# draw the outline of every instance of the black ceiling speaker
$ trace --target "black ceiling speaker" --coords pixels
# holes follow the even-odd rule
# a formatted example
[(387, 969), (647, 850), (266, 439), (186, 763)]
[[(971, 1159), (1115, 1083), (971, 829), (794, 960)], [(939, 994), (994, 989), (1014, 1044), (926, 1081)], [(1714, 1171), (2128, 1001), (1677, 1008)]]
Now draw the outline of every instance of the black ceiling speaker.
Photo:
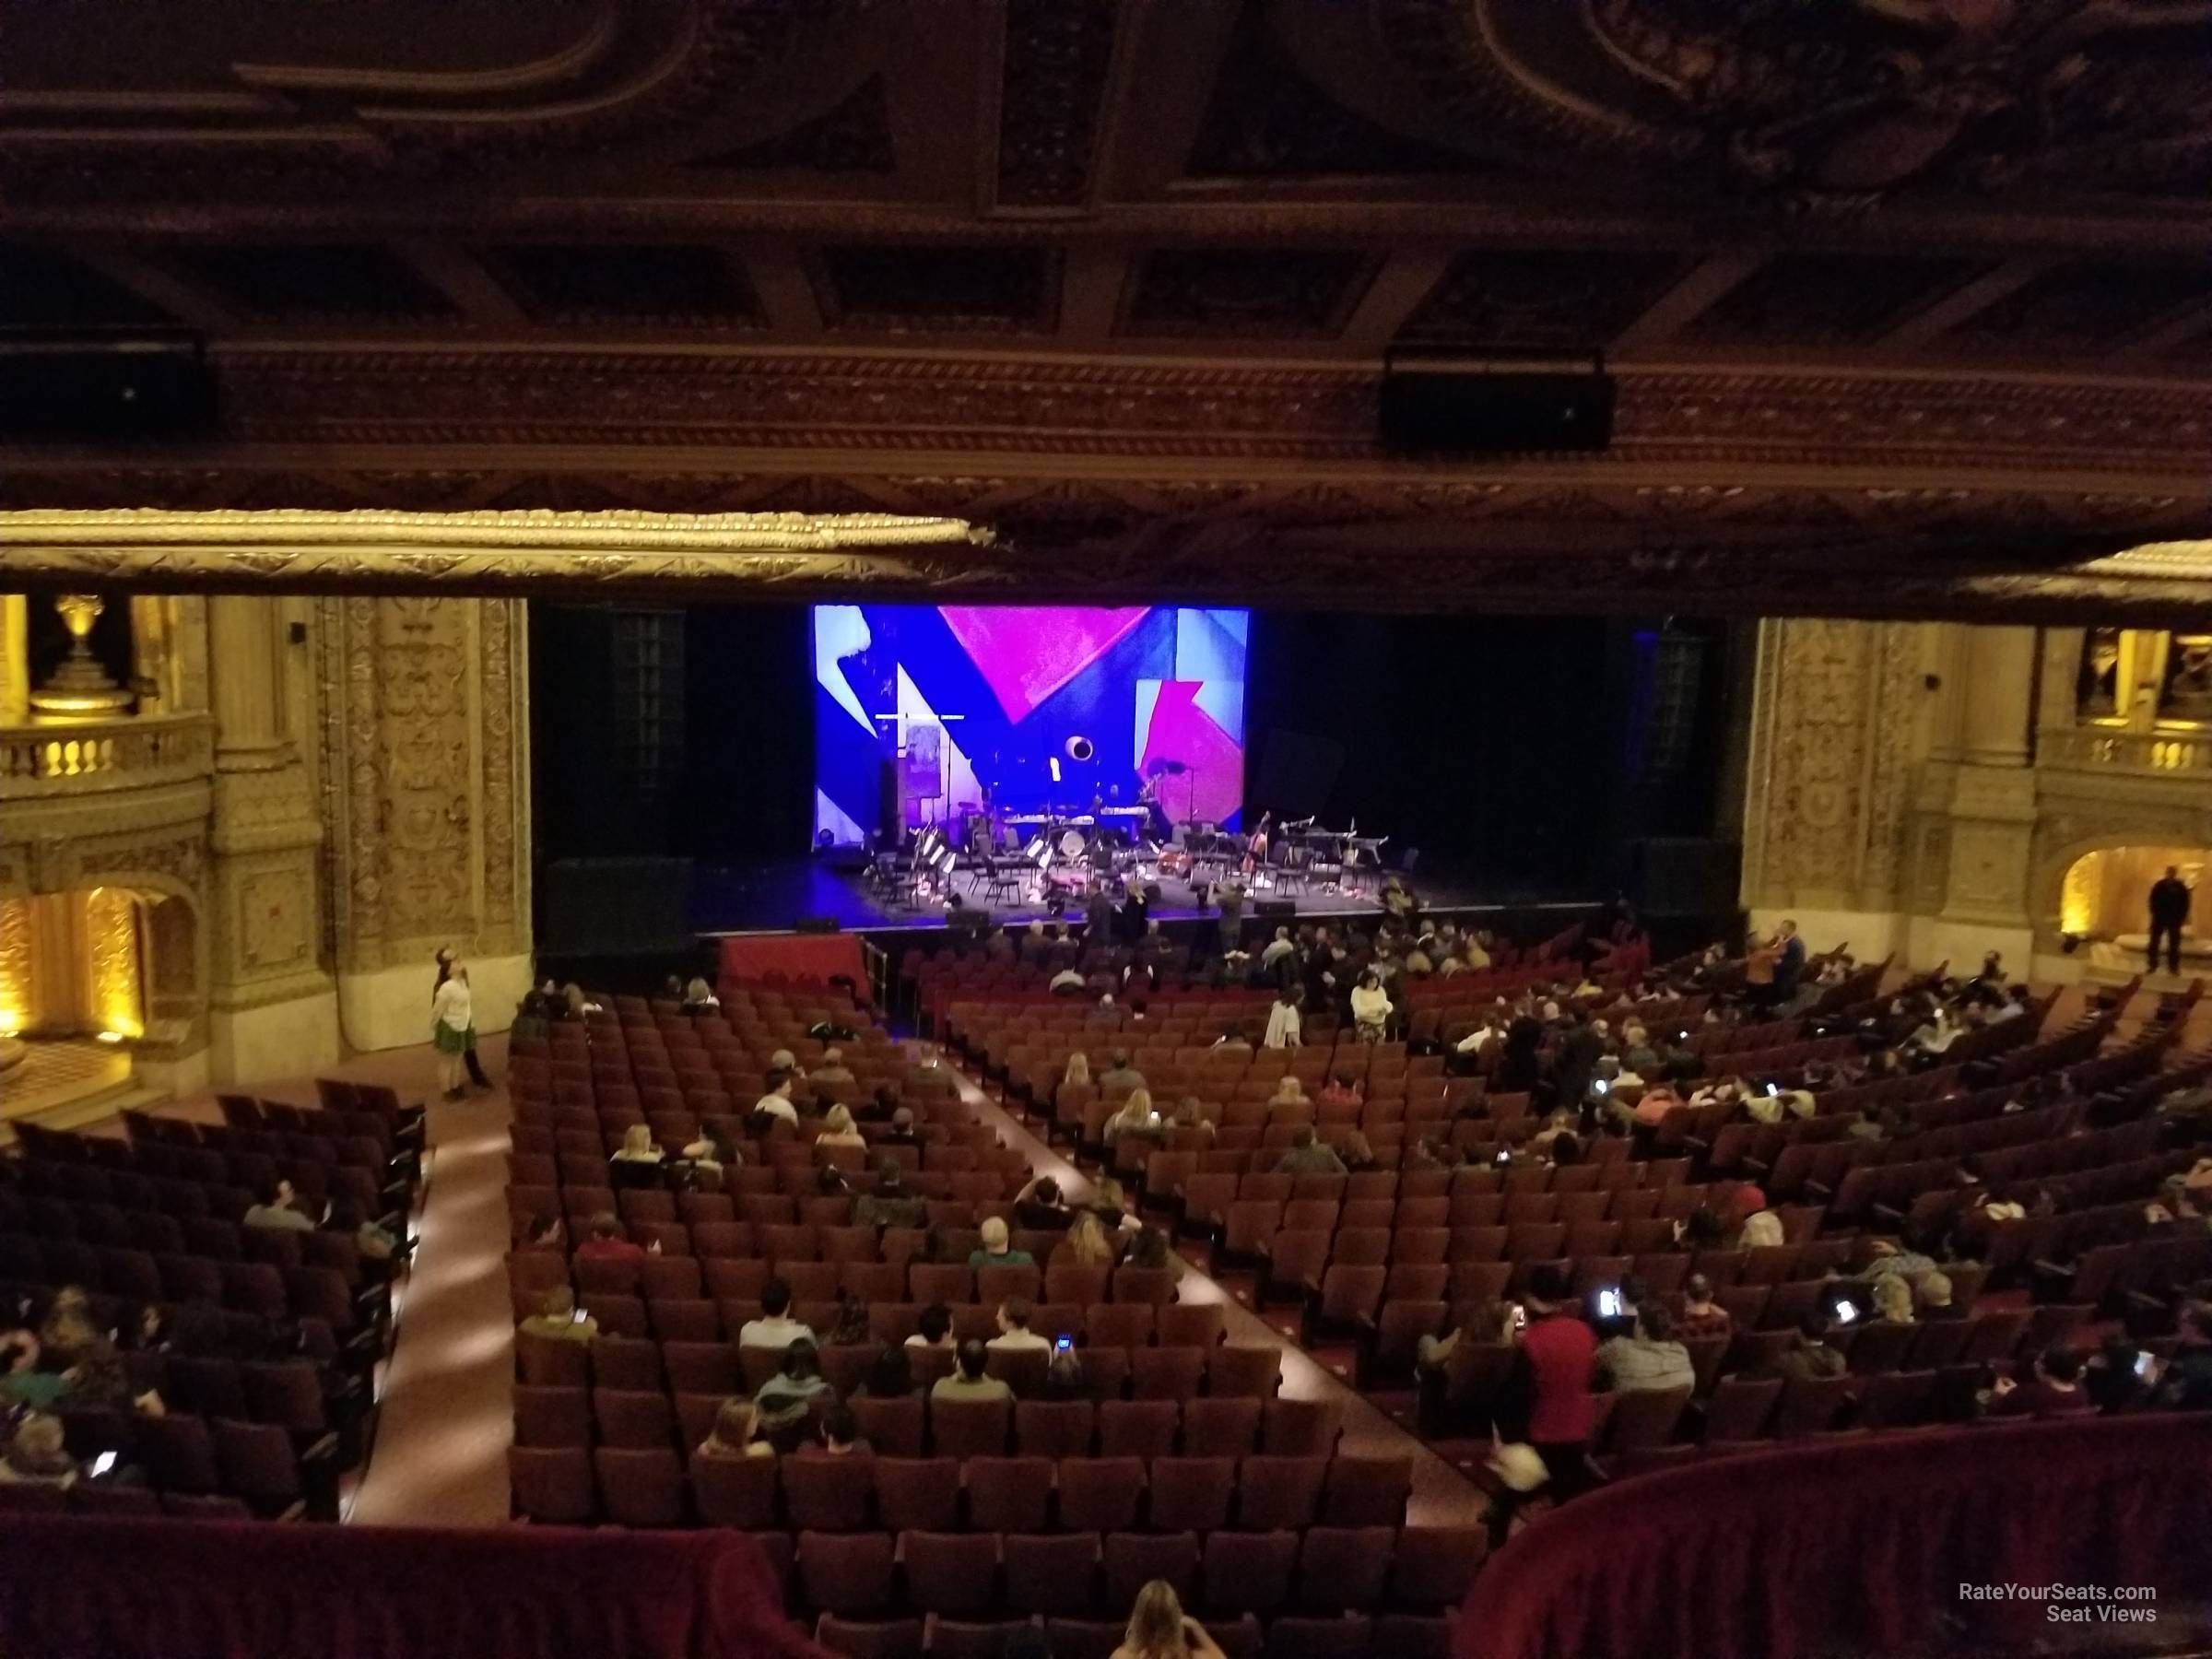
[(198, 337), (183, 334), (21, 333), (0, 331), (0, 436), (18, 441), (143, 441), (212, 435), (218, 414), (215, 376)]
[(1394, 352), (1386, 358), (1379, 401), (1379, 433), (1384, 447), (1411, 453), (1436, 455), (1605, 450), (1611, 441), (1616, 388), (1599, 356), (1585, 359), (1509, 359)]

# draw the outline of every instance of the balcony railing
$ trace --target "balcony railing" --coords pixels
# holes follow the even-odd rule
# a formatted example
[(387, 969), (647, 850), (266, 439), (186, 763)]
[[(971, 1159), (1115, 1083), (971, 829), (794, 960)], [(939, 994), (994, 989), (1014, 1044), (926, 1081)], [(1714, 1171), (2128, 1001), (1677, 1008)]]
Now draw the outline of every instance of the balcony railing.
[(2212, 771), (2212, 733), (2132, 733), (2085, 728), (2072, 731), (2046, 732), (2040, 735), (2040, 758), (2050, 765), (2084, 770), (2113, 769), (2152, 773)]
[(205, 712), (172, 716), (124, 717), (91, 722), (0, 728), (0, 800), (144, 787), (206, 776), (213, 771), (213, 718)]

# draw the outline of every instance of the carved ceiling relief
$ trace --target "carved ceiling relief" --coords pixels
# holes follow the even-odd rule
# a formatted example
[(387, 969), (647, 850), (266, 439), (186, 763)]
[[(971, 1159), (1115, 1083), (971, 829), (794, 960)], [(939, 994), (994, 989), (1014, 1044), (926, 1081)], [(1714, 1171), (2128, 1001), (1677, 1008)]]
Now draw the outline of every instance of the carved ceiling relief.
[(1464, 21), (1465, 53), (1491, 53), (1572, 93), (1605, 95), (1605, 115), (1638, 133), (1698, 137), (1695, 156), (1714, 165), (1724, 185), (1821, 205), (1859, 205), (1912, 185), (1976, 192), (2064, 185), (2126, 188), (2144, 194), (2203, 187), (2212, 176), (2212, 6), (2144, 0), (1599, 0), (1576, 9), (1531, 0), (1490, 0), (1464, 11), (1490, 14), (1487, 29)]
[(1015, 206), (1077, 206), (1085, 199), (1090, 181), (1096, 135), (1120, 8), (1112, 0), (1006, 0), (997, 165), (999, 202)]

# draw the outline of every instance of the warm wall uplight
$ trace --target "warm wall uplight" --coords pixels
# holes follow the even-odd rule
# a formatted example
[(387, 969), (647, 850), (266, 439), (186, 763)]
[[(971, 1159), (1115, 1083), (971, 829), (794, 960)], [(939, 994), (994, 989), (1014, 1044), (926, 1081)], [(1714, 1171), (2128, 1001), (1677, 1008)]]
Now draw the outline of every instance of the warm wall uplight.
[(110, 1044), (121, 1043), (126, 1040), (126, 1033), (113, 1030), (106, 1030), (96, 1034), (97, 1041)]

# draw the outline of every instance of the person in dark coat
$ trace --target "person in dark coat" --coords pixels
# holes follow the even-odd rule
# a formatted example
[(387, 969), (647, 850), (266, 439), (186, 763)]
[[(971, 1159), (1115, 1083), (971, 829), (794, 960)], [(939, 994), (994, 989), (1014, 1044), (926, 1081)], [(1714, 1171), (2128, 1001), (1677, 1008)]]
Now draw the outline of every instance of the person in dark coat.
[(2180, 877), (2177, 866), (2168, 865), (2164, 877), (2153, 885), (2149, 892), (2148, 969), (2157, 972), (2161, 941), (2166, 943), (2169, 973), (2180, 974), (2181, 932), (2190, 914), (2192, 894), (2188, 887)]

